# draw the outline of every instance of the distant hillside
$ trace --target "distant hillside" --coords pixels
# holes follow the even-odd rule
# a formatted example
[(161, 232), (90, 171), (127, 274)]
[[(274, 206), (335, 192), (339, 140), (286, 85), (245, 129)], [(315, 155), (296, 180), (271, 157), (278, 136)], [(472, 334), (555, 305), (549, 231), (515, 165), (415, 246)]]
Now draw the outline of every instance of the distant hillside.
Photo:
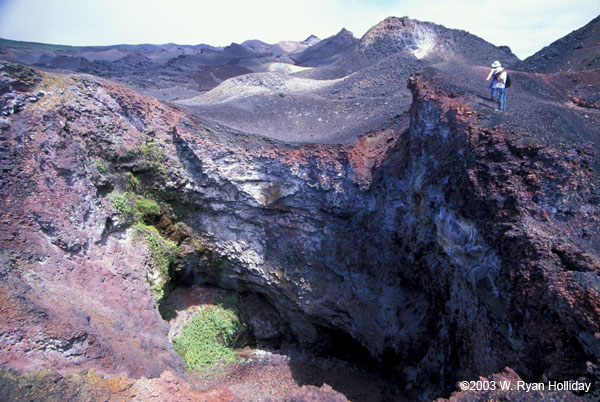
[(66, 50), (70, 50), (74, 51), (81, 50), (85, 49), (87, 47), (83, 47), (64, 45), (49, 44), (43, 43), (33, 42), (19, 41), (7, 39), (0, 38), (0, 47), (21, 48), (25, 48), (29, 49), (49, 51)]
[(321, 41), (308, 48), (302, 52), (291, 56), (297, 65), (311, 67), (321, 66), (330, 64), (342, 56), (358, 43), (358, 39), (349, 31), (344, 28), (337, 34)]
[(20, 48), (52, 52), (61, 51), (69, 52), (92, 51), (105, 51), (113, 49), (124, 51), (137, 51), (150, 52), (163, 50), (176, 47), (193, 49), (200, 48), (206, 48), (217, 49), (217, 48), (206, 44), (188, 45), (181, 45), (172, 43), (162, 44), (131, 44), (97, 45), (76, 46), (53, 44), (35, 42), (19, 41), (0, 38), (0, 47), (15, 48)]
[[(316, 44), (321, 40), (314, 35), (311, 35), (302, 41), (280, 41), (275, 44), (269, 44), (259, 40), (250, 40), (244, 41), (241, 45), (252, 50), (252, 51), (260, 53), (267, 53), (276, 56), (280, 56), (292, 53), (299, 53)], [(290, 63), (294, 62), (290, 59), (288, 59)]]
[(388, 57), (394, 55), (398, 64), (406, 69), (412, 69), (419, 65), (423, 65), (449, 61), (456, 61), (474, 65), (489, 65), (495, 60), (500, 60), (506, 67), (516, 64), (519, 60), (507, 46), (496, 46), (482, 39), (463, 30), (451, 29), (429, 22), (424, 22), (406, 17), (389, 17), (373, 27), (363, 36), (355, 47), (346, 53), (330, 66), (320, 71), (308, 72), (304, 75), (318, 78), (338, 78), (371, 66)]
[(516, 67), (521, 70), (526, 71), (545, 73), (577, 71), (600, 68), (600, 15), (581, 28), (574, 31), (527, 58)]

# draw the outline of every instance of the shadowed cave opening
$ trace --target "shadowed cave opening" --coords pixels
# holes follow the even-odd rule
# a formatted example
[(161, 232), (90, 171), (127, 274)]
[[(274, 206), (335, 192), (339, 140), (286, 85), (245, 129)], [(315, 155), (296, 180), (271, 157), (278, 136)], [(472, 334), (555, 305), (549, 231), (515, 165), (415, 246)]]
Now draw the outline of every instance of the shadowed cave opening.
[(402, 381), (388, 369), (398, 363), (398, 357), (391, 351), (386, 352), (381, 360), (376, 359), (361, 343), (345, 331), (316, 322), (306, 315), (298, 319), (308, 320), (316, 335), (310, 341), (300, 338), (292, 328), (294, 324), (286, 314), (266, 295), (255, 290), (226, 288), (209, 276), (204, 276), (196, 270), (180, 270), (172, 272), (170, 283), (171, 291), (160, 308), (161, 313), (167, 322), (173, 315), (172, 295), (185, 298), (192, 293), (205, 292), (216, 296), (217, 304), (226, 299), (228, 305), (234, 305), (246, 327), (245, 331), (236, 338), (233, 345), (235, 349), (249, 349), (263, 350), (276, 354), (286, 356), (294, 380), (299, 386), (307, 385), (321, 386), (326, 383), (352, 400), (370, 401), (397, 400), (398, 396), (404, 393)]
[[(292, 323), (286, 321), (286, 317), (278, 311), (277, 307), (266, 296), (261, 293), (245, 290), (241, 291), (224, 288), (204, 278), (196, 273), (192, 275), (175, 272), (171, 279), (171, 293), (178, 289), (184, 293), (197, 285), (223, 293), (234, 297), (236, 306), (247, 327), (249, 333), (244, 336), (245, 342), (235, 346), (241, 347), (248, 346), (266, 348), (277, 350), (296, 347), (305, 351), (367, 366), (373, 368), (382, 367), (382, 363), (378, 362), (360, 342), (347, 333), (339, 329), (312, 322), (317, 334), (317, 339), (310, 342), (298, 338), (291, 329)], [(160, 314), (168, 315), (162, 305)], [(304, 317), (309, 321), (309, 317)]]

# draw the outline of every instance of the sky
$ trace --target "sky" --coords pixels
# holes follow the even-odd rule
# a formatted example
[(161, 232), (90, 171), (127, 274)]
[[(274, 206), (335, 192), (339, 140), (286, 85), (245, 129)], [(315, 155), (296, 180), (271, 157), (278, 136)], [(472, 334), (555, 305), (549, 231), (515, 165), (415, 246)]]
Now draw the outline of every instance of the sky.
[(346, 28), (359, 38), (370, 28), (389, 16), (408, 17), (468, 31), (498, 46), (507, 44), (519, 58), (523, 59), (585, 24), (600, 14), (600, 0), (293, 0), (210, 0), (0, 0), (0, 38), (68, 45), (96, 45), (153, 43), (204, 44), (223, 46), (251, 39), (259, 39), (270, 44), (285, 40), (303, 40), (312, 33), (323, 39)]

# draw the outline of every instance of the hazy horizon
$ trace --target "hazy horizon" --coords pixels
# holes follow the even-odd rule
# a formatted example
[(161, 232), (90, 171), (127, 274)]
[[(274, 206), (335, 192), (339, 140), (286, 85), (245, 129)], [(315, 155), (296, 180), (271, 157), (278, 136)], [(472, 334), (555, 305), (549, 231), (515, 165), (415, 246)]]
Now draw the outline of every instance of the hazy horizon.
[(322, 39), (334, 35), (344, 27), (360, 39), (368, 29), (390, 16), (408, 17), (470, 32), (497, 46), (506, 45), (522, 60), (567, 34), (585, 25), (600, 14), (600, 0), (578, 0), (572, 3), (559, 0), (536, 0), (530, 1), (506, 0), (499, 5), (498, 1), (478, 0), (424, 0), (417, 3), (404, 0), (310, 0), (289, 2), (270, 0), (262, 0), (253, 2), (235, 1), (213, 3), (179, 0), (172, 0), (167, 4), (154, 0), (133, 0), (124, 2), (115, 0), (96, 1), (60, 0), (49, 2), (38, 0), (0, 0), (0, 37), (11, 40), (71, 46), (106, 46), (124, 44), (169, 44), (192, 45), (205, 44), (218, 47), (254, 39), (269, 43), (290, 40), (301, 41), (314, 34)]

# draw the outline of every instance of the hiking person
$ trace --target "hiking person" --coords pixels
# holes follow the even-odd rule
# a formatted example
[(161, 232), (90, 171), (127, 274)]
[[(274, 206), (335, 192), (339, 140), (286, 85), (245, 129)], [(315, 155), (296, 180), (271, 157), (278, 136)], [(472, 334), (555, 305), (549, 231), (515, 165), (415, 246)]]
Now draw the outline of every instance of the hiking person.
[[(491, 100), (497, 100), (497, 89), (494, 85), (496, 84), (496, 79), (495, 77), (498, 72), (502, 69), (500, 61), (495, 60), (491, 66), (492, 68), (486, 79), (486, 81), (492, 80), (489, 86), (490, 90), (490, 96)], [(496, 97), (495, 95), (496, 92)]]
[(506, 102), (506, 89), (510, 84), (508, 81), (508, 75), (506, 71), (501, 67), (499, 67), (499, 70), (494, 74), (495, 80), (493, 87), (497, 89), (498, 103), (498, 111), (502, 111), (505, 110)]

